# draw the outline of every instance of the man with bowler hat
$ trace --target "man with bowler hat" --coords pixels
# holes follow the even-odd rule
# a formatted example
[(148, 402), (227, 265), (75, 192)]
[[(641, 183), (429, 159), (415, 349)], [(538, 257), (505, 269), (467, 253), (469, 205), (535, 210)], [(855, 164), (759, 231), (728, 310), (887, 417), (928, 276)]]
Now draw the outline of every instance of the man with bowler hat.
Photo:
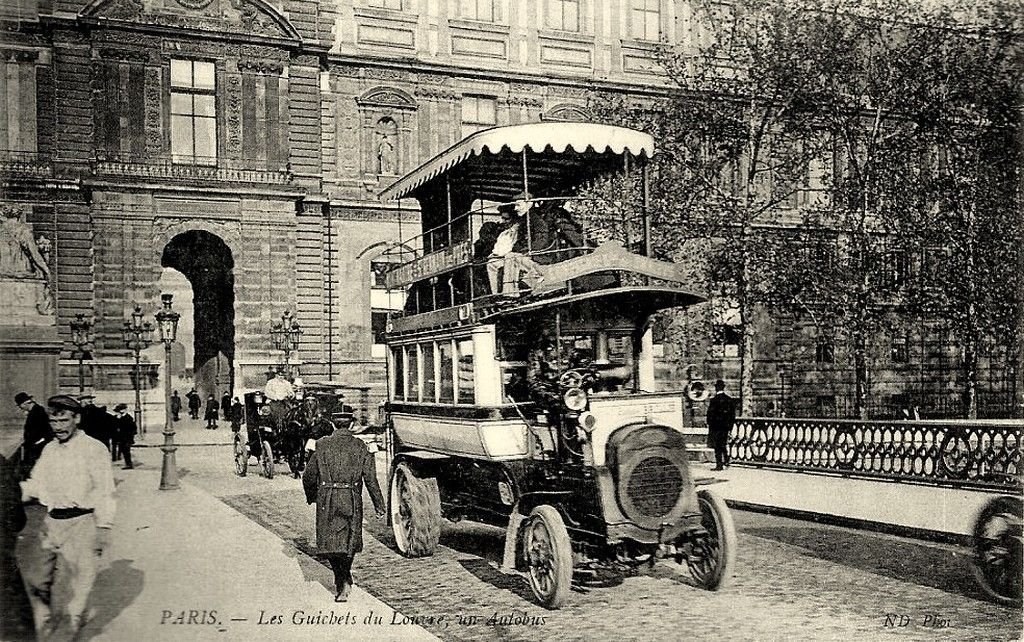
[(84, 622), (84, 613), (97, 571), (97, 556), (108, 548), (115, 507), (113, 478), (108, 451), (100, 443), (80, 431), (83, 407), (79, 401), (67, 395), (56, 395), (48, 399), (48, 413), (56, 439), (46, 445), (29, 479), (21, 483), (23, 501), (34, 497), (48, 510), (43, 522), (42, 561), (24, 575), (39, 637), (63, 639), (73, 638)]
[[(363, 549), (362, 532), (363, 507), (362, 494), (364, 484), (369, 493), (378, 519), (383, 518), (385, 503), (376, 475), (374, 456), (368, 450), (366, 444), (354, 436), (347, 427), (337, 427), (332, 434), (317, 440), (313, 456), (305, 468), (302, 479), (307, 503), (316, 503), (317, 550), (328, 559), (334, 573), (336, 589), (335, 602), (346, 602), (353, 584), (351, 569), (354, 555)], [(355, 429), (356, 421), (348, 424)]]
[(172, 394), (171, 401), (171, 406), (172, 418), (174, 422), (178, 422), (180, 418), (180, 414), (182, 407), (182, 402), (177, 390), (174, 390)]
[(125, 462), (124, 469), (134, 469), (131, 453), (131, 447), (134, 443), (135, 436), (138, 432), (136, 423), (131, 415), (127, 412), (128, 404), (120, 403), (114, 407), (115, 415), (115, 426), (114, 437)]
[(735, 421), (737, 401), (725, 392), (725, 384), (722, 379), (718, 379), (715, 384), (716, 395), (710, 401), (707, 414), (707, 423), (716, 459), (716, 466), (713, 470), (719, 471), (729, 466), (729, 457), (727, 447), (727, 442)]
[(20, 392), (15, 395), (15, 403), (26, 416), (23, 432), (22, 458), (21, 462), (22, 478), (26, 478), (32, 467), (38, 459), (44, 447), (54, 436), (45, 409), (34, 401), (33, 397), (25, 392)]

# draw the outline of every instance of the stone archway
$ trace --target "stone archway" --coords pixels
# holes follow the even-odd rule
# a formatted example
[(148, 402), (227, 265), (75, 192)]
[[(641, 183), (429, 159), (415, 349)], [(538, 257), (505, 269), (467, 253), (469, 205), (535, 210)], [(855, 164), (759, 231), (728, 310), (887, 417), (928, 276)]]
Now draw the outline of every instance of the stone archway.
[(197, 390), (202, 397), (212, 394), (219, 400), (222, 394), (232, 392), (234, 383), (235, 330), (233, 253), (228, 245), (218, 236), (207, 231), (193, 229), (176, 234), (164, 247), (161, 258), (161, 267), (174, 269), (183, 274), (191, 284), (193, 293), (194, 345), (194, 380)]

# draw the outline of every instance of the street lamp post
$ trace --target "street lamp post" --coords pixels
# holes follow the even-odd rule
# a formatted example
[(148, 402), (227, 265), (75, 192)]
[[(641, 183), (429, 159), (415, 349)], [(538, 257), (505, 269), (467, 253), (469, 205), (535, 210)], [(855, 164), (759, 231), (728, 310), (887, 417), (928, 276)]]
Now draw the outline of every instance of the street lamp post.
[(92, 323), (86, 320), (83, 313), (77, 313), (75, 318), (70, 322), (71, 336), (71, 342), (76, 347), (75, 354), (78, 360), (78, 372), (79, 394), (84, 394), (84, 367), (83, 362), (86, 357), (92, 358), (89, 348), (91, 341), (90, 331), (92, 327)]
[(122, 331), (125, 347), (134, 352), (134, 387), (135, 397), (134, 418), (141, 435), (145, 435), (146, 432), (142, 417), (141, 400), (141, 377), (140, 358), (141, 352), (152, 344), (152, 326), (150, 322), (142, 322), (143, 316), (141, 306), (136, 304), (129, 320), (124, 321)]
[(299, 324), (290, 311), (285, 311), (282, 315), (280, 322), (276, 322), (272, 324), (270, 332), (275, 349), (283, 350), (285, 354), (285, 369), (288, 376), (292, 375), (290, 359), (291, 353), (298, 350), (300, 337), (303, 332)]
[(178, 475), (176, 464), (173, 422), (171, 407), (171, 386), (172, 346), (175, 340), (178, 322), (181, 316), (172, 310), (172, 294), (165, 293), (161, 295), (163, 307), (155, 316), (165, 351), (165, 372), (164, 381), (165, 403), (165, 423), (163, 432), (165, 441), (162, 447), (163, 455), (160, 489), (165, 490), (177, 489), (179, 485)]

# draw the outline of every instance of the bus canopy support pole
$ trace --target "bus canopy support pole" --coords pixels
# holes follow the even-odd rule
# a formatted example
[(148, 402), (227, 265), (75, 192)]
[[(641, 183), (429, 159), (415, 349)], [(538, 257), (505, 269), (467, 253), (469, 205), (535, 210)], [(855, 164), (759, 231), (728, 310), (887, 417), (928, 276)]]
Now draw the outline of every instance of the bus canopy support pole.
[[(625, 208), (623, 208), (622, 215), (622, 222), (624, 229), (624, 235), (625, 247), (627, 251), (631, 251), (632, 240), (630, 231), (628, 214)], [(625, 180), (628, 182), (630, 178), (630, 169), (629, 154), (624, 152), (623, 157), (624, 168), (623, 168)]]
[(650, 177), (649, 164), (644, 164), (642, 172), (642, 185), (643, 229), (644, 255), (650, 257), (652, 252), (651, 239), (650, 198), (649, 185), (650, 187)]
[[(521, 155), (522, 162), (523, 182), (523, 191), (525, 197), (530, 198), (529, 185), (527, 166), (527, 157), (526, 146), (524, 145)], [(527, 256), (532, 253), (532, 238), (530, 227), (530, 213), (528, 210), (525, 216), (526, 230)]]
[(451, 192), (450, 179), (446, 176), (445, 182), (446, 192), (447, 232), (447, 243), (450, 248), (452, 242), (452, 209)]

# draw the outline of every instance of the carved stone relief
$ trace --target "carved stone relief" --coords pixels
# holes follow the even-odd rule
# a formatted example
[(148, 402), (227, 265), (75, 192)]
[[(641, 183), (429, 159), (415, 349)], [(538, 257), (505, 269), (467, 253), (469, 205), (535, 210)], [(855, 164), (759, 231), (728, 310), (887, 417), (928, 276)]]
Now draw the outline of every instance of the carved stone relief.
[(144, 119), (146, 152), (151, 155), (159, 155), (163, 150), (162, 101), (162, 71), (160, 67), (147, 67), (145, 71), (145, 89), (144, 94), (145, 114)]

